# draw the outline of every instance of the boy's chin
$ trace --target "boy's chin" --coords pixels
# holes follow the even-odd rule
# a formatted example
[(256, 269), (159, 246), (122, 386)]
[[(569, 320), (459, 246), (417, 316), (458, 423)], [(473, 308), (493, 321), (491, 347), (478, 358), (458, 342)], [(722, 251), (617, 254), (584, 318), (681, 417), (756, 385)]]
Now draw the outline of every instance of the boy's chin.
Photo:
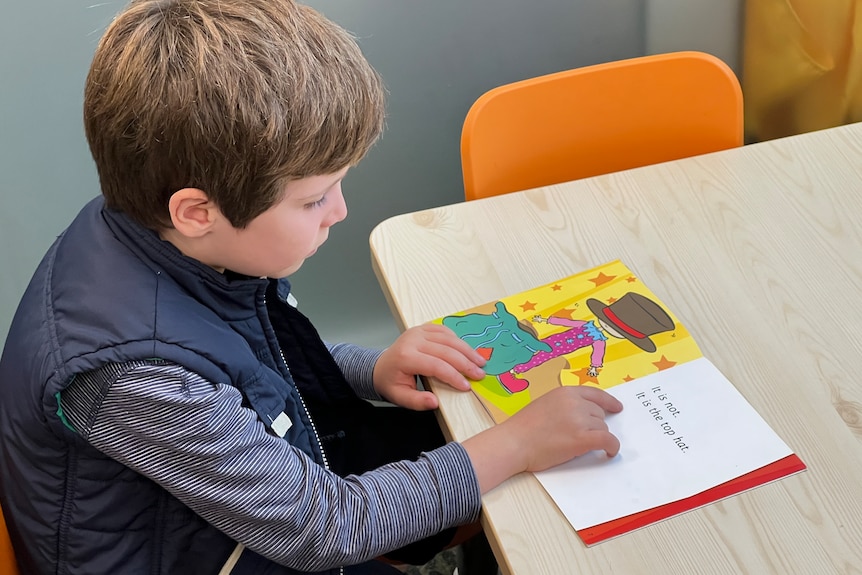
[(277, 279), (283, 279), (288, 277), (300, 269), (305, 260), (304, 260), (286, 269), (269, 276), (270, 278)]

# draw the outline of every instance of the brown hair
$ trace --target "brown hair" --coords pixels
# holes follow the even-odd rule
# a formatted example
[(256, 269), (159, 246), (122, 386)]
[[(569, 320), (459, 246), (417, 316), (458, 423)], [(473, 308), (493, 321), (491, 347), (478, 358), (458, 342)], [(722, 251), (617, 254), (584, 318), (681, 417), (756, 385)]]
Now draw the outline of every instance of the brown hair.
[(384, 91), (379, 77), (364, 58), (351, 35), (312, 9), (289, 0), (135, 0), (113, 20), (99, 43), (86, 83), (84, 103), (85, 128), (107, 206), (124, 212), (146, 227), (157, 229), (171, 226), (167, 206), (172, 193), (187, 187), (203, 189), (235, 227), (242, 227), (279, 200), (287, 180), (332, 173), (360, 161), (380, 134), (383, 125)]

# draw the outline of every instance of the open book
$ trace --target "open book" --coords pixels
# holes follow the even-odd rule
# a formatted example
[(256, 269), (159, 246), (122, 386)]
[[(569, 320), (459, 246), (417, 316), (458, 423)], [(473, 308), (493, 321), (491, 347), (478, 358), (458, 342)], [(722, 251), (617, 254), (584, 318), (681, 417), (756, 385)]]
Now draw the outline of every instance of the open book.
[(591, 545), (805, 469), (805, 465), (774, 432), (728, 380), (702, 353), (684, 326), (624, 264), (617, 261), (482, 306), (437, 319), (485, 356), (487, 376), (472, 388), (496, 422), (503, 421), (531, 401), (559, 385), (591, 385), (605, 389), (624, 404), (623, 412), (608, 416), (609, 429), (621, 440), (621, 452), (612, 459), (596, 451), (535, 475), (586, 544)]

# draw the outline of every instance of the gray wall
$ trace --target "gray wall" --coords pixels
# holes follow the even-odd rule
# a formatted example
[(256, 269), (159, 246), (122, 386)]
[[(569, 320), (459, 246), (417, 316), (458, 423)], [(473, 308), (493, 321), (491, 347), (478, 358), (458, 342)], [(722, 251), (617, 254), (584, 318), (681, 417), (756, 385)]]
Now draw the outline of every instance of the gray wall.
[(83, 81), (99, 36), (121, 3), (97, 4), (66, 0), (30, 0), (26, 2), (5, 2), (0, 19), (0, 343), (4, 342), (17, 302), (42, 254), (85, 201), (97, 193), (95, 171), (84, 139), (81, 115)]
[[(704, 0), (438, 0), (422, 2), (405, 0), (313, 0), (308, 2), (355, 33), (371, 63), (380, 71), (390, 91), (387, 132), (362, 165), (352, 171), (344, 185), (351, 216), (332, 231), (330, 241), (292, 278), (300, 305), (329, 340), (344, 339), (372, 345), (384, 345), (398, 334), (371, 269), (367, 237), (374, 225), (391, 215), (462, 200), (459, 149), (460, 126), (472, 100), (496, 85), (544, 73), (646, 53), (678, 49), (704, 49), (735, 62), (739, 0), (711, 3)], [(0, 341), (1, 345), (18, 300), (41, 254), (85, 202), (98, 192), (96, 175), (84, 139), (80, 113), (84, 78), (99, 35), (124, 1), (95, 3), (78, 0), (30, 0), (6, 3), (0, 23), (0, 270)], [(705, 32), (692, 35), (692, 18)]]

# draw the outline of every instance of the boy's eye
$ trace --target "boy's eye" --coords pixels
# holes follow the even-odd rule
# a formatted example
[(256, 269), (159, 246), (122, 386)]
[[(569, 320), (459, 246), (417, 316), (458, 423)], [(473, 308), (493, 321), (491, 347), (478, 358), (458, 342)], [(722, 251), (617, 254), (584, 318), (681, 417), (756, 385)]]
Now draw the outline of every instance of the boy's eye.
[(306, 204), (306, 206), (305, 207), (310, 209), (322, 206), (326, 201), (327, 195), (323, 195), (320, 199), (310, 203)]

